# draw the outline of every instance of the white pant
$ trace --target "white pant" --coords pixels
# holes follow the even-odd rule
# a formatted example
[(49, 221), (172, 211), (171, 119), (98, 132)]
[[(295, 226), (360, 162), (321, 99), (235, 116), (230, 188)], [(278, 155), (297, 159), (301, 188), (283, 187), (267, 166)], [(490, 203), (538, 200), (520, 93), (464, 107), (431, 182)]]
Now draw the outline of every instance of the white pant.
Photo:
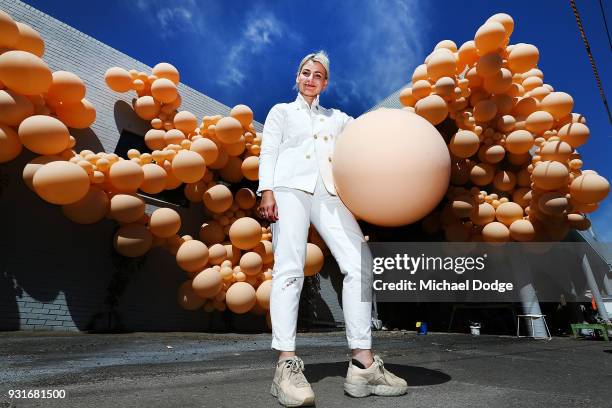
[[(338, 197), (328, 193), (320, 176), (313, 194), (291, 188), (278, 187), (274, 189), (274, 196), (277, 204), (279, 219), (272, 225), (274, 254), (275, 258), (270, 303), (273, 338), (271, 348), (283, 351), (294, 351), (299, 301), (304, 279), (303, 271), (308, 231), (311, 222), (316, 228), (334, 256), (344, 276), (342, 295), (342, 301), (349, 349), (371, 349), (371, 301), (362, 301), (361, 250), (368, 251), (363, 255), (371, 257), (369, 249), (363, 244), (365, 240), (362, 232), (354, 217)], [(370, 275), (363, 277), (368, 285), (366, 290), (371, 290)]]

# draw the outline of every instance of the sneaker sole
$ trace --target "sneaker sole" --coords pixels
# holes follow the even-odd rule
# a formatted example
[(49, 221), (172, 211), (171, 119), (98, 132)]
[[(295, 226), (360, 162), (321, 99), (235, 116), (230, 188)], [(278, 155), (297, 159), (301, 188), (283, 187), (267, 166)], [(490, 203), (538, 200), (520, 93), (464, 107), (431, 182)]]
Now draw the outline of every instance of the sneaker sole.
[(274, 381), (271, 386), (270, 393), (278, 399), (279, 403), (287, 407), (314, 406), (314, 396), (307, 398), (303, 401), (299, 401), (294, 399), (289, 398), (278, 386)]
[(370, 395), (387, 396), (398, 396), (403, 395), (407, 393), (407, 387), (396, 387), (385, 385), (354, 384), (344, 383), (344, 391), (349, 395), (353, 397), (359, 398), (366, 397)]

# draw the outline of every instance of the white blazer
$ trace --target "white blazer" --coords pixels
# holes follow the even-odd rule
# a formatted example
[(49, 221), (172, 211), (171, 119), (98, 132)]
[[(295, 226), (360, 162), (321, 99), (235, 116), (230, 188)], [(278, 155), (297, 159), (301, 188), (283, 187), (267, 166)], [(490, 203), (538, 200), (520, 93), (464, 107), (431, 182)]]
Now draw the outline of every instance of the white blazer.
[(259, 163), (259, 186), (257, 192), (258, 196), (265, 190), (272, 190), (276, 187), (288, 187), (314, 193), (319, 172), (326, 188), (331, 195), (336, 195), (331, 168), (332, 156), (336, 140), (345, 127), (353, 118), (337, 109), (327, 109), (320, 106), (318, 96), (310, 107), (300, 93), (294, 102), (277, 104), (270, 111), (265, 121)]

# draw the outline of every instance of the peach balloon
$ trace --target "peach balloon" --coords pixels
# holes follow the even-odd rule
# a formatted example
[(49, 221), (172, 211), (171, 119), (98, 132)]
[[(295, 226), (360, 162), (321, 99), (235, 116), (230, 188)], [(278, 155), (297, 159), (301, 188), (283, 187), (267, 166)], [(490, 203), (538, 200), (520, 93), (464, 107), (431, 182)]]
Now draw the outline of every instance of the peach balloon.
[(223, 285), (223, 281), (218, 271), (213, 268), (207, 268), (195, 276), (192, 282), (193, 291), (199, 296), (203, 298), (214, 298), (221, 290)]
[(239, 140), (243, 133), (243, 129), (241, 123), (236, 119), (232, 117), (224, 117), (218, 121), (215, 127), (215, 136), (223, 143), (228, 143), (226, 144), (234, 143)]
[(455, 92), (456, 84), (454, 79), (449, 77), (440, 77), (436, 82), (433, 88), (435, 93), (439, 96), (448, 101), (452, 101), (455, 97)]
[(131, 90), (133, 85), (133, 81), (128, 71), (122, 68), (118, 67), (112, 67), (107, 70), (105, 74), (105, 81), (109, 88), (113, 91), (123, 93)]
[(596, 174), (582, 174), (582, 175), (573, 180), (570, 186), (570, 193), (573, 200), (585, 204), (591, 204), (598, 203), (604, 199), (608, 194), (610, 190), (610, 183), (603, 177)]
[(178, 145), (183, 141), (185, 140), (185, 136), (183, 132), (177, 129), (171, 129), (166, 132), (165, 131), (164, 140), (167, 145), (173, 144), (177, 144)]
[(478, 186), (484, 186), (489, 184), (492, 182), (495, 175), (493, 166), (487, 163), (479, 163), (474, 165), (470, 171), (470, 179), (472, 183)]
[(207, 164), (211, 164), (215, 162), (219, 155), (219, 150), (216, 144), (211, 140), (206, 138), (202, 138), (195, 141), (190, 145), (190, 150), (199, 153), (204, 159)]
[(412, 81), (413, 85), (418, 81), (423, 80), (427, 80), (428, 76), (427, 72), (427, 68), (426, 64), (420, 64), (422, 65), (417, 66), (414, 71), (412, 77)]
[(415, 112), (426, 119), (435, 126), (440, 123), (448, 116), (448, 106), (442, 97), (435, 95), (430, 95), (416, 102), (415, 107)]
[(172, 170), (174, 175), (183, 182), (188, 183), (194, 183), (203, 178), (206, 169), (205, 160), (198, 153), (188, 150), (181, 150), (174, 158), (172, 161)]
[(552, 216), (559, 216), (563, 214), (567, 210), (569, 206), (569, 201), (565, 195), (561, 193), (557, 192), (549, 192), (541, 195), (538, 201), (538, 209), (543, 213)]
[(445, 77), (450, 77), (456, 75), (457, 63), (456, 57), (451, 52), (447, 52), (440, 50), (433, 52), (426, 63), (427, 69), (427, 76), (430, 81), (435, 82), (440, 78)]
[(0, 123), (0, 163), (8, 162), (14, 160), (22, 152), (23, 146), (21, 141), (17, 133), (9, 126), (4, 125)]
[(541, 109), (550, 113), (557, 120), (562, 118), (570, 114), (573, 108), (574, 104), (573, 98), (568, 94), (564, 92), (552, 92), (544, 97), (541, 102)]
[(260, 255), (262, 259), (263, 264), (269, 264), (273, 262), (274, 258), (273, 247), (271, 241), (263, 240), (253, 248), (253, 251)]
[(537, 163), (532, 173), (532, 178), (535, 186), (540, 189), (545, 190), (555, 190), (566, 186), (569, 179), (569, 169), (563, 164), (556, 161), (542, 161)]
[(584, 215), (580, 214), (568, 214), (567, 217), (568, 225), (572, 228), (583, 231), (583, 230), (587, 230), (591, 227), (591, 223), (589, 219), (587, 219)]
[(470, 220), (476, 225), (482, 226), (487, 224), (495, 220), (495, 208), (491, 204), (484, 202), (486, 203), (479, 204), (476, 208), (474, 212), (470, 216)]
[(516, 183), (516, 177), (511, 171), (503, 170), (496, 173), (493, 180), (493, 184), (497, 190), (505, 192), (511, 190), (515, 187)]
[(581, 146), (586, 143), (590, 135), (590, 131), (588, 127), (584, 124), (580, 123), (570, 123), (561, 127), (558, 132), (557, 135), (561, 141), (568, 143), (571, 147), (576, 148)]
[(149, 225), (152, 234), (158, 237), (164, 238), (168, 238), (176, 234), (180, 230), (181, 224), (181, 219), (179, 214), (174, 210), (167, 208), (159, 208), (152, 213), (150, 218)]
[(486, 225), (485, 225), (482, 231), (482, 237), (485, 242), (491, 242), (498, 243), (505, 242), (509, 241), (510, 237), (510, 232), (507, 226), (499, 222), (492, 222)]
[(139, 257), (148, 252), (152, 245), (153, 238), (146, 226), (139, 224), (128, 224), (121, 227), (116, 233), (114, 239), (114, 246), (117, 252), (122, 255), (128, 257)]
[(82, 99), (81, 101), (74, 103), (63, 103), (59, 104), (56, 110), (58, 118), (66, 125), (71, 128), (80, 129), (84, 129), (90, 127), (95, 122), (96, 116), (96, 111), (93, 105), (86, 99)]
[(462, 44), (458, 51), (458, 60), (460, 64), (467, 66), (471, 66), (475, 64), (479, 57), (476, 48), (475, 41), (471, 40)]
[(206, 300), (195, 293), (192, 286), (192, 280), (186, 280), (179, 288), (177, 298), (177, 302), (183, 309), (188, 310), (196, 310), (202, 308)]
[(434, 50), (437, 50), (443, 48), (450, 50), (452, 52), (456, 52), (457, 50), (457, 46), (455, 42), (451, 40), (443, 40), (439, 42), (438, 42), (434, 48)]
[(128, 160), (123, 160), (112, 164), (108, 173), (110, 182), (114, 188), (121, 192), (135, 192), (140, 187), (144, 180), (144, 173), (142, 167), (134, 161)]
[(70, 136), (67, 128), (62, 122), (55, 118), (43, 115), (34, 115), (23, 120), (19, 126), (18, 131), (19, 137), (24, 146), (33, 152), (44, 155), (49, 155), (58, 154), (67, 148), (70, 142)]
[(33, 178), (33, 187), (37, 194), (46, 201), (53, 204), (70, 204), (79, 201), (86, 195), (89, 190), (90, 184), (89, 177), (86, 171), (79, 166), (73, 163), (62, 161), (55, 161), (46, 164), (36, 171)]
[(496, 21), (492, 21), (486, 23), (479, 28), (476, 33), (474, 39), (478, 54), (480, 55), (484, 55), (488, 53), (493, 52), (502, 47), (506, 36), (506, 31), (503, 25)]
[(190, 202), (197, 203), (202, 201), (203, 194), (207, 188), (205, 183), (203, 180), (193, 183), (186, 184), (184, 188), (184, 192), (185, 196)]
[(251, 251), (244, 254), (241, 256), (239, 264), (242, 272), (249, 276), (253, 276), (258, 274), (261, 272), (263, 263), (262, 257), (257, 252)]
[[(484, 88), (487, 92), (496, 94), (495, 96), (499, 97), (511, 87), (512, 83), (512, 74), (508, 69), (502, 68), (491, 75), (484, 78), (483, 85)], [(508, 109), (506, 113), (510, 111), (512, 109)]]
[(495, 52), (491, 52), (480, 57), (477, 62), (476, 67), (476, 73), (484, 78), (492, 76), (498, 73), (502, 67), (502, 57)]
[(521, 43), (513, 46), (508, 55), (508, 65), (511, 70), (516, 73), (521, 73), (529, 71), (531, 69), (536, 67), (539, 59), (539, 51), (534, 45)]
[(242, 173), (248, 180), (255, 181), (259, 179), (259, 156), (250, 156), (243, 161), (241, 165), (241, 169)]
[(19, 29), (17, 23), (12, 19), (10, 15), (0, 9), (0, 47), (7, 48), (14, 47), (19, 40)]
[(414, 107), (416, 100), (413, 95), (411, 87), (406, 87), (400, 92), (399, 99), (401, 104), (408, 107)]
[(210, 246), (214, 244), (219, 243), (225, 240), (225, 234), (221, 225), (217, 221), (211, 220), (201, 225), (199, 232), (199, 236), (201, 240)]
[(305, 262), (304, 269), (304, 276), (313, 276), (317, 274), (322, 268), (324, 263), (324, 256), (322, 250), (316, 245), (311, 243), (307, 243)]
[(513, 222), (512, 223), (509, 228), (510, 236), (513, 240), (517, 241), (522, 242), (532, 241), (535, 237), (535, 229), (533, 225), (529, 220), (520, 219)]
[(160, 129), (150, 129), (145, 133), (144, 139), (146, 146), (153, 151), (154, 150), (162, 150), (165, 148), (166, 144), (164, 137), (166, 132)]
[(233, 312), (239, 314), (247, 313), (252, 309), (256, 302), (256, 293), (254, 287), (245, 282), (236, 282), (230, 286), (226, 293), (226, 303), (228, 308)]
[(65, 216), (72, 221), (79, 224), (93, 224), (103, 219), (108, 211), (109, 205), (109, 200), (107, 194), (101, 189), (93, 186), (82, 199), (76, 202), (62, 206), (62, 211)]
[(175, 128), (180, 130), (186, 134), (193, 132), (197, 125), (197, 120), (194, 114), (188, 111), (180, 111), (175, 115), (173, 120)]
[(225, 166), (219, 170), (219, 174), (221, 179), (233, 184), (241, 181), (243, 177), (242, 168), (242, 160), (237, 157), (229, 157), (227, 162)]
[(170, 80), (176, 85), (178, 85), (180, 81), (180, 76), (179, 72), (173, 65), (168, 63), (163, 62), (155, 65), (152, 70), (153, 75), (158, 78), (165, 78)]
[(426, 80), (419, 80), (414, 82), (412, 88), (412, 94), (415, 99), (419, 100), (431, 94), (432, 90), (432, 86), (430, 82)]
[(143, 217), (145, 209), (145, 203), (141, 198), (135, 195), (123, 194), (115, 194), (110, 200), (109, 214), (115, 220), (122, 223), (132, 223), (136, 222)]
[(72, 72), (62, 71), (57, 71), (52, 74), (52, 83), (47, 93), (46, 98), (61, 102), (70, 103), (76, 103), (81, 101), (85, 97), (86, 91), (85, 85), (81, 78)]
[(545, 111), (537, 111), (532, 113), (526, 118), (525, 123), (526, 130), (536, 134), (542, 134), (546, 131), (552, 128), (554, 123), (554, 119), (552, 115)]
[(238, 120), (246, 130), (253, 120), (253, 111), (247, 105), (240, 104), (233, 107), (230, 112), (230, 116)]
[(52, 75), (48, 66), (42, 59), (31, 53), (24, 51), (14, 50), (16, 51), (7, 51), (0, 55), (0, 81), (8, 88), (18, 93), (25, 95), (35, 95), (47, 92), (52, 83)]
[(563, 162), (568, 161), (574, 149), (567, 143), (563, 141), (558, 140), (556, 141), (550, 141), (546, 142), (542, 145), (540, 149), (539, 154), (543, 160), (548, 161), (553, 160)]
[[(36, 171), (46, 164), (55, 161), (63, 161), (62, 157), (56, 156), (40, 156), (31, 160), (24, 168), (22, 174), (22, 178), (27, 187), (32, 190), (34, 189), (33, 184), (33, 178)], [(4, 150), (4, 145), (3, 147), (1, 142), (2, 136), (2, 131), (0, 131), (0, 158), (2, 153), (9, 150)], [(2, 127), (2, 125), (0, 125), (0, 130)], [(2, 162), (1, 158), (0, 162)]]
[(31, 101), (27, 97), (10, 90), (0, 90), (0, 123), (12, 126), (17, 126), (26, 118), (34, 114), (34, 106)]
[(479, 137), (473, 132), (468, 130), (459, 130), (451, 139), (449, 146), (450, 151), (456, 156), (462, 158), (467, 158), (475, 154), (478, 150), (480, 143)]
[(231, 192), (227, 186), (219, 184), (210, 188), (204, 193), (203, 197), (204, 205), (211, 211), (217, 213), (221, 213), (229, 209), (233, 202), (233, 197)]
[(203, 242), (196, 240), (190, 240), (183, 243), (179, 248), (176, 255), (176, 260), (179, 267), (189, 273), (197, 272), (203, 270), (208, 262), (209, 256), (209, 251), (207, 247)]
[(270, 298), (272, 286), (272, 280), (266, 280), (260, 284), (256, 291), (256, 302), (261, 308), (265, 310), (269, 310)]
[[(446, 144), (440, 134), (428, 121), (413, 113), (396, 109), (380, 109), (362, 115), (344, 130), (343, 137), (337, 141), (332, 163), (334, 179), (338, 193), (342, 200), (355, 215), (368, 222), (383, 226), (399, 226), (417, 221), (429, 213), (442, 199), (449, 184), (450, 176), (450, 158)], [(418, 200), (413, 199), (417, 191), (419, 196)], [(414, 177), (418, 172), (421, 177)]]
[(530, 205), (532, 197), (532, 189), (525, 187), (520, 187), (515, 190), (512, 194), (512, 201), (517, 203), (519, 205), (524, 208)]
[(244, 151), (246, 147), (246, 144), (244, 136), (241, 136), (237, 142), (229, 144), (222, 143), (223, 148), (229, 156), (237, 156), (241, 155)]
[(229, 236), (232, 243), (236, 247), (244, 250), (248, 250), (256, 246), (261, 241), (262, 235), (261, 226), (255, 219), (248, 217), (244, 217), (235, 221), (231, 226), (229, 230)]
[(473, 211), (475, 207), (475, 203), (473, 198), (470, 194), (465, 194), (457, 197), (452, 200), (451, 205), (452, 210), (455, 215), (460, 218), (465, 218), (470, 216)]
[(492, 100), (486, 99), (482, 100), (475, 104), (473, 112), (474, 118), (477, 122), (487, 122), (493, 119), (497, 113), (497, 105)]
[(505, 155), (505, 150), (503, 146), (497, 145), (493, 145), (489, 146), (484, 146), (483, 150), (484, 161), (490, 164), (495, 164), (500, 162), (504, 159)]
[(506, 137), (505, 148), (508, 151), (514, 154), (521, 154), (529, 152), (534, 143), (533, 135), (529, 131), (525, 130), (515, 130)]
[(255, 193), (251, 190), (247, 188), (240, 188), (236, 193), (234, 198), (240, 209), (247, 210), (253, 208), (256, 202), (256, 198)]
[(166, 78), (157, 78), (151, 85), (151, 93), (154, 99), (162, 103), (169, 103), (173, 101), (177, 98), (177, 88), (174, 82)]
[(161, 107), (160, 103), (151, 96), (145, 95), (147, 96), (142, 96), (137, 99), (134, 104), (134, 109), (136, 113), (141, 119), (146, 120), (151, 120), (157, 116), (159, 112)]
[(499, 205), (496, 209), (495, 214), (497, 220), (507, 226), (509, 226), (515, 221), (523, 218), (524, 212), (522, 207), (518, 204), (514, 202), (504, 202)]
[(513, 31), (514, 27), (514, 22), (513, 18), (509, 15), (505, 13), (497, 13), (487, 19), (486, 23), (493, 21), (499, 22), (504, 26), (505, 32), (505, 39), (509, 39)]
[(139, 188), (142, 191), (148, 194), (156, 194), (162, 192), (166, 187), (166, 182), (167, 174), (163, 167), (151, 163), (149, 163), (142, 166), (143, 175), (143, 179), (142, 183)]

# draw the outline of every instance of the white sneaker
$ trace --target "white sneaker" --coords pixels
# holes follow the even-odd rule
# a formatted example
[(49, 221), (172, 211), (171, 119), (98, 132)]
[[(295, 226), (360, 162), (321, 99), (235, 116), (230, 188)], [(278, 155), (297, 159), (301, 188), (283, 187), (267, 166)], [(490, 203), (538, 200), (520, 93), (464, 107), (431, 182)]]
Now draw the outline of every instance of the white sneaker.
[(398, 396), (407, 393), (407, 382), (393, 374), (384, 368), (384, 363), (378, 355), (374, 355), (374, 361), (370, 367), (363, 369), (355, 366), (350, 361), (344, 388), (345, 392), (352, 397), (365, 397), (372, 394), (382, 396)]
[(292, 407), (309, 406), (314, 405), (314, 393), (310, 385), (303, 374), (304, 368), (304, 363), (299, 357), (296, 356), (277, 362), (276, 369), (270, 392), (274, 396), (278, 398), (279, 403), (287, 407)]

